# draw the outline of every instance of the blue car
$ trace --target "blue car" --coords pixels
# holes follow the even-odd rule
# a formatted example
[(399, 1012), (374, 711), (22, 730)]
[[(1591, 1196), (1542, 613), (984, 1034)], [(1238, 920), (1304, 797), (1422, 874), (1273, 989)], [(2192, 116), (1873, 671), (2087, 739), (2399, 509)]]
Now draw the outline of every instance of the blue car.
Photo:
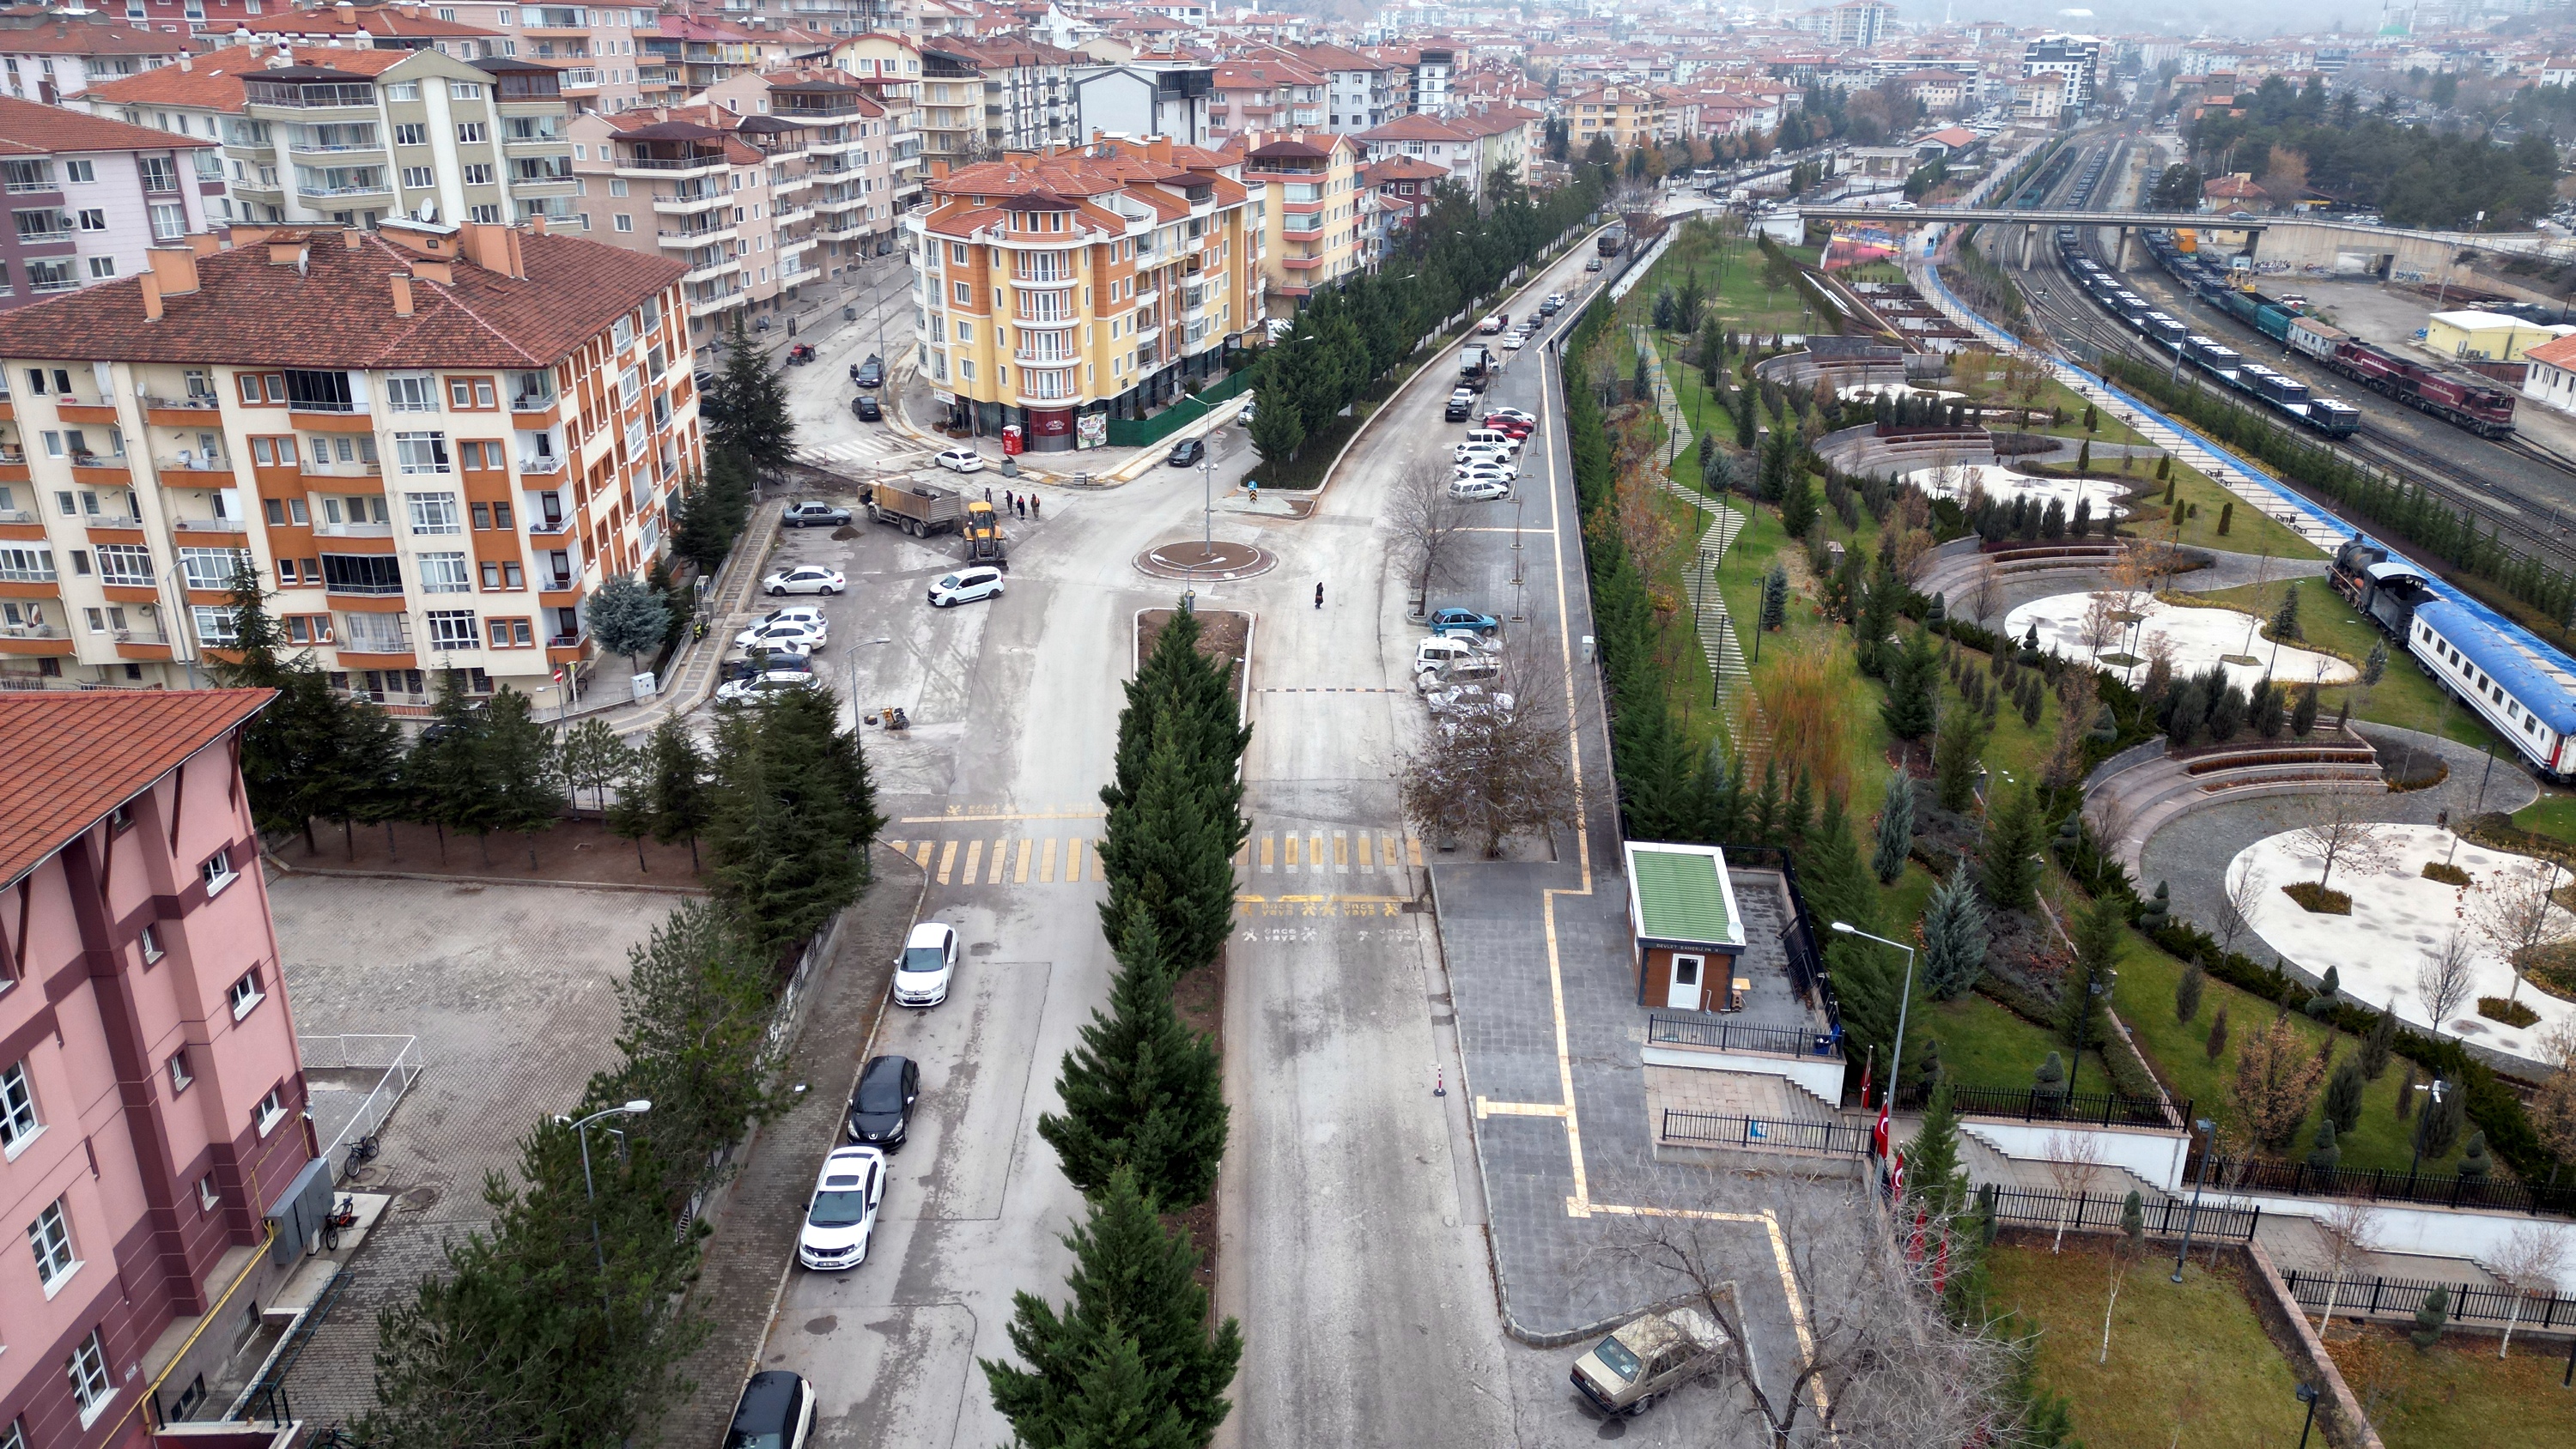
[(1499, 621), (1493, 617), (1466, 609), (1453, 607), (1435, 611), (1429, 618), (1429, 626), (1433, 637), (1446, 637), (1457, 634), (1472, 634), (1480, 636), (1491, 636), (1499, 632)]

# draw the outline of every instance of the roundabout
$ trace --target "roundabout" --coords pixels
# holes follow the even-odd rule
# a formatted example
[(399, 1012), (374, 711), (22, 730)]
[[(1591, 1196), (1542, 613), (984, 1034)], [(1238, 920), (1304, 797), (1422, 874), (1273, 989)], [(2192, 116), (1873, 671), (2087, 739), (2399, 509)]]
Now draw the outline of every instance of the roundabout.
[(1276, 555), (1251, 545), (1225, 541), (1205, 545), (1201, 541), (1184, 539), (1158, 544), (1135, 556), (1133, 563), (1139, 572), (1153, 578), (1206, 582), (1233, 582), (1266, 574), (1278, 565)]

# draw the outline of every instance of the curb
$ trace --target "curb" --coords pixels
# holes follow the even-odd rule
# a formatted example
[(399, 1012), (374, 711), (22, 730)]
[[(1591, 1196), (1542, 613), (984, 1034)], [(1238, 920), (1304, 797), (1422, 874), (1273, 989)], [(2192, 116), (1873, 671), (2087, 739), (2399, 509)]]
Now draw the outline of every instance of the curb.
[(386, 870), (340, 869), (295, 865), (272, 856), (269, 860), (281, 874), (333, 878), (399, 880), (455, 885), (496, 886), (516, 886), (661, 895), (709, 896), (712, 892), (704, 886), (651, 886), (640, 884), (579, 882), (529, 878), (437, 874)]
[[(1031, 466), (1026, 460), (1041, 455), (1025, 452), (1019, 455), (1022, 481), (1060, 487), (1098, 489), (1121, 486), (1134, 481), (1159, 464), (1162, 458), (1151, 446), (1139, 449), (1136, 456), (1106, 472), (1090, 474), (1088, 483), (1075, 482), (1075, 473)], [(895, 379), (912, 375), (914, 369), (907, 364), (901, 368), (889, 367), (884, 391), (896, 399), (896, 405), (884, 413), (889, 427), (917, 444), (935, 451), (956, 440), (926, 433), (913, 423), (901, 400), (902, 394)], [(1232, 422), (1253, 394), (1245, 392), (1214, 406), (1207, 415), (1182, 426), (1162, 441), (1166, 443), (1186, 438), (1203, 438)]]

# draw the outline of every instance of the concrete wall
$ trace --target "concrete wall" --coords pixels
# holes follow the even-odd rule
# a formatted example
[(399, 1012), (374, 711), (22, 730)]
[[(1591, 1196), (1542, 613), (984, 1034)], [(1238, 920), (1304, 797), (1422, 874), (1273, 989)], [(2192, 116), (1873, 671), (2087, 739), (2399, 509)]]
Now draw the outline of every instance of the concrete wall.
[(1783, 1077), (1830, 1104), (1842, 1099), (1846, 1063), (1838, 1059), (1819, 1057), (1792, 1057), (1751, 1052), (1650, 1046), (1640, 1049), (1643, 1064), (1711, 1071), (1756, 1073)]
[(2090, 1140), (2101, 1164), (2126, 1171), (2151, 1185), (2170, 1191), (2180, 1182), (2189, 1144), (2186, 1133), (2170, 1130), (2047, 1122), (2002, 1121), (1969, 1117), (1961, 1120), (1961, 1129), (2003, 1155), (2020, 1161), (2045, 1162), (2061, 1159), (2056, 1137)]
[[(2466, 1258), (2491, 1264), (2509, 1239), (2528, 1224), (2542, 1224), (2559, 1238), (2570, 1261), (2576, 1261), (2576, 1223), (2565, 1219), (2495, 1211), (2454, 1210), (2431, 1206), (2385, 1203), (2373, 1205), (2377, 1249), (2383, 1252)], [(2212, 1193), (2209, 1200), (2245, 1207), (2258, 1207), (2265, 1213), (2320, 1219), (2340, 1205), (2342, 1198), (2294, 1197), (2255, 1193)]]

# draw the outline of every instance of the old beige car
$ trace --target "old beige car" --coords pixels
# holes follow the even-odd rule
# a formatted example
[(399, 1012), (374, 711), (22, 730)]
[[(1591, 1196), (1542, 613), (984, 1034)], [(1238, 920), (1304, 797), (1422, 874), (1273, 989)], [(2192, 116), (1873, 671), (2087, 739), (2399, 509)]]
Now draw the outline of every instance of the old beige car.
[(1704, 1312), (1686, 1308), (1637, 1318), (1600, 1341), (1578, 1359), (1571, 1372), (1572, 1382), (1587, 1400), (1606, 1414), (1637, 1415), (1688, 1378), (1704, 1370), (1727, 1338)]

